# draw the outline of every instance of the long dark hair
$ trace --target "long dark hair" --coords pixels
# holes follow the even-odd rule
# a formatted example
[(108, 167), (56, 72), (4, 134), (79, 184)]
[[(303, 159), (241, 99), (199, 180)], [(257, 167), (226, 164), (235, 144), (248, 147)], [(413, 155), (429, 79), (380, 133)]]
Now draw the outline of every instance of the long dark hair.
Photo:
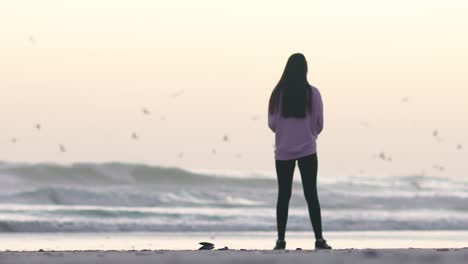
[[(272, 92), (269, 102), (269, 112), (273, 114), (280, 108), (283, 117), (292, 117), (303, 118), (306, 114), (306, 109), (309, 113), (311, 110), (311, 87), (307, 80), (307, 73), (308, 71), (307, 62), (304, 55), (300, 53), (295, 53), (289, 57), (283, 73), (278, 83)], [(281, 102), (281, 108), (280, 105), (280, 100)]]

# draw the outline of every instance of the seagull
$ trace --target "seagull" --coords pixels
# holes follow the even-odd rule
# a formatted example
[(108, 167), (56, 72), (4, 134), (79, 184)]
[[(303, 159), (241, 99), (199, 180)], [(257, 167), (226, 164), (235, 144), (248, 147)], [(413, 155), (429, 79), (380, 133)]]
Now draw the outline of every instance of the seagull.
[(64, 145), (63, 144), (59, 144), (59, 148), (60, 152), (66, 152), (66, 149)]
[(379, 158), (384, 161), (388, 161), (390, 162), (392, 161), (392, 157), (391, 157), (387, 155), (383, 152), (382, 152), (378, 154), (378, 158)]
[(229, 140), (228, 136), (225, 134), (223, 137), (223, 141), (226, 142), (230, 141)]
[(386, 160), (386, 156), (384, 152), (380, 152), (382, 153), (379, 153), (378, 157), (383, 160)]
[(138, 135), (134, 132), (131, 134), (131, 138), (135, 140), (138, 140), (139, 139)]
[(147, 108), (143, 107), (142, 109), (142, 113), (145, 115), (150, 115), (150, 112)]
[(172, 98), (175, 98), (182, 95), (184, 92), (184, 90), (182, 89), (176, 92), (171, 95)]

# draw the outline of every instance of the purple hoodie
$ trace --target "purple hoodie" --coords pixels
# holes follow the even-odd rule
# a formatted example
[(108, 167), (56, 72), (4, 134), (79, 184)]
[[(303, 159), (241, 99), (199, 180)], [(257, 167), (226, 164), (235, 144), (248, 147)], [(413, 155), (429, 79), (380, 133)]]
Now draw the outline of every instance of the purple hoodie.
[(310, 113), (306, 111), (306, 116), (303, 118), (285, 118), (281, 116), (281, 96), (280, 99), (280, 108), (273, 114), (268, 113), (268, 124), (270, 128), (275, 134), (275, 160), (288, 160), (295, 159), (316, 153), (317, 152), (316, 141), (317, 137), (323, 129), (323, 105), (321, 95), (318, 89), (312, 86), (312, 90), (311, 94), (312, 100), (312, 112)]

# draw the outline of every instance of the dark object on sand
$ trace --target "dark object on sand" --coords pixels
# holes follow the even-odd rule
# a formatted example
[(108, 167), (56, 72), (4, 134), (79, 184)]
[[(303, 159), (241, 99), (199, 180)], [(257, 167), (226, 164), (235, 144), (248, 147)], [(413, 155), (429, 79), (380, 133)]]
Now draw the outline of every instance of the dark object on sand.
[(367, 251), (363, 251), (363, 254), (366, 256), (364, 257), (371, 258), (376, 258), (378, 256), (377, 251), (373, 250), (365, 250)]
[(210, 250), (214, 249), (214, 244), (207, 242), (200, 242), (199, 244), (203, 246), (198, 249), (200, 250)]
[(302, 248), (296, 248), (297, 252), (298, 251), (302, 250)]
[(226, 246), (224, 247), (217, 250), (228, 250), (230, 249)]

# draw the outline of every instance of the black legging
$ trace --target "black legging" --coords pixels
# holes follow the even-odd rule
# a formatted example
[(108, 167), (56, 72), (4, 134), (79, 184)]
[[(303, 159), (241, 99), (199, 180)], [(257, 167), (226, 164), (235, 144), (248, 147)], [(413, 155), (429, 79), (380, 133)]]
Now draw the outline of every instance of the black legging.
[[(316, 154), (310, 155), (297, 159), (300, 172), (305, 196), (308, 206), (310, 221), (311, 221), (316, 239), (322, 238), (321, 211), (317, 192), (316, 184), (318, 163)], [(288, 215), (288, 208), (291, 195), (293, 175), (295, 169), (296, 159), (291, 160), (275, 160), (278, 183), (278, 196), (276, 212), (277, 216), (277, 220), (278, 240), (284, 240)]]

